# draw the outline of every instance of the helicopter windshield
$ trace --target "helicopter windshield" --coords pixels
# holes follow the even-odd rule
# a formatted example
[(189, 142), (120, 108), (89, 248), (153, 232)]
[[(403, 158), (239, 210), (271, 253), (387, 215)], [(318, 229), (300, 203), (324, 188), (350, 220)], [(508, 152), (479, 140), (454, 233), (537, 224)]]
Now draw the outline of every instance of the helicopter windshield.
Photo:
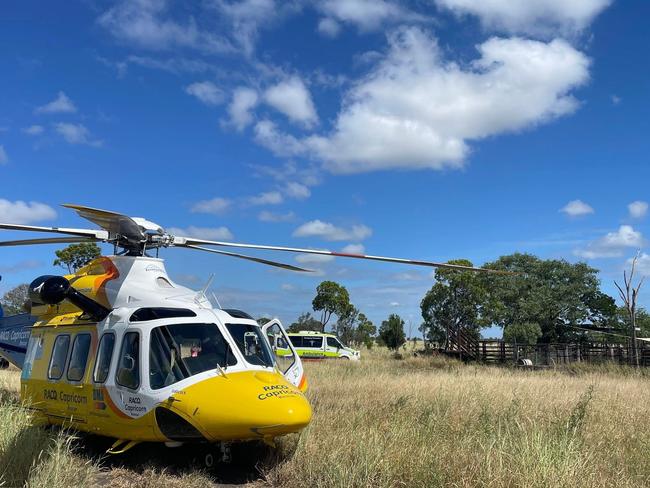
[(264, 336), (259, 326), (249, 324), (235, 323), (225, 324), (230, 333), (247, 362), (253, 365), (272, 367), (275, 365), (274, 356), (270, 348), (267, 340)]
[(150, 387), (155, 390), (168, 386), (199, 373), (220, 367), (225, 367), (236, 364), (236, 360), (228, 344), (215, 324), (194, 324), (177, 324), (157, 327), (151, 330), (149, 365), (150, 369)]

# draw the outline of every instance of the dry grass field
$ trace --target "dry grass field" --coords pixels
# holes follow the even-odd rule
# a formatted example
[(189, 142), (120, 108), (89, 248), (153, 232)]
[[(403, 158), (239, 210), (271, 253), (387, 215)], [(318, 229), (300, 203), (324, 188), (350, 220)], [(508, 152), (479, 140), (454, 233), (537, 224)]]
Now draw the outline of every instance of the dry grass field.
[[(386, 350), (372, 350), (359, 362), (335, 361), (307, 364), (314, 420), (302, 436), (282, 439), (276, 451), (251, 468), (255, 486), (356, 486), (551, 487), (650, 486), (650, 375), (614, 366), (592, 367), (578, 365), (568, 370), (529, 371), (463, 364), (437, 357), (408, 357), (402, 360), (392, 359)], [(94, 456), (88, 456), (83, 442), (72, 442), (69, 435), (30, 426), (28, 412), (17, 403), (18, 377), (16, 372), (0, 372), (0, 486), (61, 487), (78, 486), (209, 487), (230, 468), (218, 468), (216, 474), (166, 469), (163, 461), (117, 468)]]

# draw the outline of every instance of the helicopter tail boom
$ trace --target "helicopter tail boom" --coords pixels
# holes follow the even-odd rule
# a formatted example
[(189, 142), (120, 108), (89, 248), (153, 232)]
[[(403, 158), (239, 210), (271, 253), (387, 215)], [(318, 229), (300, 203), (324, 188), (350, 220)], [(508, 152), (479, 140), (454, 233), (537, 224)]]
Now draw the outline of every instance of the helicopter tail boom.
[(0, 317), (0, 356), (16, 367), (22, 370), (32, 325), (37, 320), (29, 314), (19, 314), (19, 315)]

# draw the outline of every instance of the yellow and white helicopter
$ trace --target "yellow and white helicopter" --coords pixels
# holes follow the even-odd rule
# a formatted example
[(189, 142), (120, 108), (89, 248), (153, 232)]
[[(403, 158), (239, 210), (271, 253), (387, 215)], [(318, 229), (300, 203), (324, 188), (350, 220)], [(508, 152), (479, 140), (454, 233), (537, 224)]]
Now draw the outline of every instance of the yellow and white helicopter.
[(96, 259), (70, 276), (41, 276), (30, 284), (31, 314), (0, 318), (0, 355), (22, 370), (21, 393), (42, 423), (69, 426), (79, 430), (116, 439), (108, 453), (122, 453), (141, 442), (163, 442), (170, 446), (199, 442), (218, 444), (226, 460), (231, 442), (259, 439), (271, 444), (276, 437), (300, 431), (311, 421), (311, 407), (303, 393), (308, 387), (301, 361), (277, 318), (261, 326), (244, 311), (214, 307), (203, 291), (194, 291), (173, 282), (166, 272), (163, 259), (147, 255), (169, 247), (180, 247), (235, 257), (295, 271), (310, 271), (296, 266), (217, 249), (227, 247), (328, 255), (473, 271), (488, 270), (424, 261), (340, 253), (330, 251), (213, 241), (170, 235), (153, 222), (116, 213), (77, 205), (64, 205), (102, 228), (97, 230), (0, 224), (0, 229), (55, 233), (66, 236), (0, 242), (0, 246), (89, 242), (104, 242), (114, 245), (115, 255)]

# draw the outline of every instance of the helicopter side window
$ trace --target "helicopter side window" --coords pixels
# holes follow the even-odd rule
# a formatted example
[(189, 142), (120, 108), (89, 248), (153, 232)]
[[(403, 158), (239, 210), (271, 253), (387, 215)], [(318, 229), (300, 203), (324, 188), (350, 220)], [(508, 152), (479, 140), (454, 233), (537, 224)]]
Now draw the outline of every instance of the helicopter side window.
[(77, 334), (74, 340), (70, 359), (68, 367), (67, 376), (68, 380), (76, 382), (81, 381), (84, 375), (87, 363), (88, 356), (91, 340), (90, 334)]
[(56, 337), (54, 345), (51, 359), (48, 371), (48, 379), (58, 380), (62, 377), (68, 353), (70, 341), (70, 336), (66, 334), (67, 335), (60, 335)]
[(150, 387), (155, 390), (171, 385), (191, 376), (210, 370), (234, 365), (237, 361), (219, 329), (215, 324), (176, 324), (154, 328), (150, 334), (149, 375)]
[(117, 384), (132, 389), (137, 389), (140, 383), (139, 362), (139, 334), (136, 332), (127, 332), (124, 336), (121, 347), (117, 372), (116, 379)]
[(226, 325), (230, 333), (247, 362), (254, 365), (273, 367), (275, 363), (273, 354), (269, 347), (269, 342), (265, 339), (260, 327), (256, 325), (246, 324), (236, 324), (232, 323)]
[(115, 343), (115, 334), (111, 333), (105, 333), (102, 337), (99, 344), (93, 377), (95, 383), (104, 383), (108, 377), (111, 361)]

